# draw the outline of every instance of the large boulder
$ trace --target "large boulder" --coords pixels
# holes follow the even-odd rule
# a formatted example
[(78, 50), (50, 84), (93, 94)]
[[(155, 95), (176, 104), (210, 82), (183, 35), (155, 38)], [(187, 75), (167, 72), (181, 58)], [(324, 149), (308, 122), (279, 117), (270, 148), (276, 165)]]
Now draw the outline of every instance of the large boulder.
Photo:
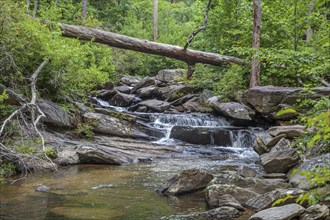
[(98, 90), (96, 96), (96, 97), (106, 101), (110, 100), (113, 96), (117, 94), (118, 91), (114, 89), (110, 90), (109, 90), (101, 89), (103, 90)]
[(218, 199), (218, 204), (216, 204), (220, 207), (226, 206), (233, 207), (240, 211), (244, 211), (244, 209), (239, 201), (236, 200), (233, 196), (229, 194), (227, 194), (220, 196)]
[(232, 195), (235, 199), (241, 203), (245, 203), (245, 202), (254, 197), (259, 196), (259, 194), (249, 189), (240, 187), (234, 185), (228, 184), (212, 184), (207, 187), (206, 192), (206, 200), (209, 206), (212, 207), (219, 207), (220, 201), (223, 195), (229, 194)]
[(272, 140), (272, 136), (271, 136), (266, 132), (261, 132), (256, 134), (256, 138), (255, 142), (253, 146), (254, 151), (258, 153), (260, 155), (266, 153), (267, 153), (271, 150), (268, 146), (267, 144)]
[(154, 79), (147, 77), (146, 77), (142, 79), (137, 83), (135, 85), (132, 89), (131, 92), (132, 94), (136, 92), (138, 89), (149, 86), (154, 85), (156, 84)]
[(293, 138), (302, 136), (304, 133), (305, 126), (297, 125), (293, 125), (291, 126), (276, 126), (269, 128), (268, 133), (274, 137), (277, 136), (284, 134), (288, 138)]
[(153, 98), (151, 97), (155, 96), (155, 92), (157, 89), (157, 87), (153, 85), (149, 86), (141, 88), (136, 92), (139, 98), (140, 97), (142, 99)]
[(156, 99), (153, 100), (149, 100), (143, 101), (138, 104), (140, 106), (145, 106), (150, 110), (156, 112), (164, 112), (165, 110), (169, 109), (170, 105), (171, 104), (165, 101), (154, 100)]
[[(285, 138), (281, 138), (279, 142), (278, 140), (278, 143), (272, 148), (270, 152), (280, 151), (289, 149), (291, 148), (291, 144), (289, 140)], [(284, 135), (285, 136), (284, 134), (276, 137), (280, 137)]]
[(168, 83), (174, 80), (175, 80), (176, 77), (180, 77), (184, 75), (186, 70), (182, 69), (163, 69), (165, 70), (160, 70), (156, 76), (156, 79), (163, 82)]
[(115, 106), (126, 107), (132, 104), (133, 103), (138, 101), (136, 97), (134, 95), (126, 94), (118, 92), (117, 94), (112, 97), (109, 101), (110, 104)]
[(299, 219), (299, 218), (305, 211), (305, 209), (301, 206), (297, 204), (290, 204), (288, 205), (271, 208), (261, 211), (253, 215), (249, 220), (286, 220)]
[(157, 191), (165, 195), (175, 195), (184, 194), (192, 192), (206, 188), (207, 184), (213, 179), (213, 175), (204, 171), (199, 170), (195, 169), (190, 169), (192, 170), (184, 170), (184, 171), (168, 180)]
[(85, 140), (83, 141), (70, 139), (63, 135), (58, 137), (46, 138), (46, 145), (56, 146), (59, 150), (58, 157), (55, 161), (63, 165), (71, 165), (79, 163), (88, 164), (108, 164), (119, 165), (134, 162), (152, 161), (155, 158), (166, 158), (181, 154), (182, 152), (170, 146), (165, 146), (139, 140), (124, 138), (102, 136), (96, 135), (93, 140)]
[(204, 89), (199, 96), (199, 100), (202, 104), (203, 103), (207, 104), (209, 99), (212, 97), (213, 97), (213, 93), (212, 91), (208, 89)]
[(199, 98), (197, 97), (195, 97), (191, 99), (186, 102), (182, 105), (185, 111), (188, 112), (197, 112), (201, 109), (201, 105), (199, 101)]
[(126, 76), (122, 77), (120, 81), (125, 84), (129, 86), (132, 86), (139, 82), (139, 79), (137, 77), (131, 76)]
[(253, 111), (248, 107), (239, 103), (234, 102), (222, 103), (213, 102), (212, 104), (211, 102), (211, 107), (218, 113), (223, 116), (228, 117), (233, 120), (237, 122), (251, 122), (253, 117), (255, 114), (255, 112)]
[(37, 103), (37, 104), (41, 110), (45, 115), (44, 122), (53, 126), (60, 127), (72, 127), (71, 119), (69, 113), (63, 109), (58, 105), (48, 100), (42, 100), (41, 102)]
[(296, 150), (297, 149), (287, 149), (289, 150), (285, 150), (267, 153), (261, 155), (261, 163), (267, 173), (285, 173), (287, 172), (294, 166), (299, 162), (300, 158)]
[(265, 118), (272, 119), (276, 119), (276, 113), (281, 110), (287, 108), (288, 106), (292, 106), (297, 103), (298, 100), (306, 99), (315, 99), (319, 98), (323, 96), (330, 97), (330, 87), (320, 87), (311, 89), (312, 92), (308, 93), (304, 92), (303, 88), (278, 87), (270, 86), (259, 86), (250, 89), (244, 93), (242, 99), (246, 105), (252, 106), (256, 110), (262, 114)]
[(289, 188), (291, 185), (287, 183), (277, 182), (273, 182), (272, 180), (266, 179), (262, 179), (254, 177), (248, 177), (244, 178), (239, 175), (235, 174), (221, 174), (219, 175), (213, 179), (210, 184), (227, 184), (234, 185), (239, 187), (248, 189), (255, 192), (259, 194), (263, 194), (276, 189), (281, 188)]
[(124, 86), (120, 86), (114, 87), (114, 89), (122, 93), (129, 94), (131, 93), (131, 89), (134, 88), (126, 85), (122, 85)]
[(316, 185), (311, 184), (307, 179), (306, 177), (300, 174), (300, 171), (307, 171), (307, 172), (311, 171), (316, 168), (320, 168), (329, 167), (330, 155), (330, 153), (328, 153), (323, 155), (312, 158), (309, 159), (305, 161), (297, 167), (296, 168), (298, 172), (297, 173), (296, 171), (294, 175), (289, 175), (289, 182), (295, 187), (302, 189), (308, 190), (312, 189), (316, 187)]
[(199, 144), (204, 145), (213, 144), (223, 146), (230, 146), (232, 145), (231, 134), (232, 131), (220, 128), (208, 128), (202, 127), (180, 126), (174, 126), (171, 131), (170, 138), (172, 138), (183, 141), (193, 144)]
[(171, 94), (173, 92), (184, 88), (186, 86), (180, 85), (179, 85), (173, 84), (175, 85), (171, 85), (164, 87), (159, 87), (155, 93), (157, 99), (164, 100), (166, 100)]
[(283, 199), (289, 195), (291, 196), (290, 199), (285, 200), (285, 204), (281, 203), (280, 205), (295, 203), (296, 200), (298, 196), (302, 194), (305, 191), (298, 189), (277, 189), (272, 191), (271, 191), (256, 197), (250, 199), (243, 205), (246, 207), (254, 210), (255, 211), (260, 211), (269, 208), (271, 208), (273, 203), (279, 199)]
[(300, 217), (300, 220), (326, 220), (330, 219), (330, 216), (329, 209), (326, 205), (322, 205), (319, 204), (311, 206), (306, 209), (304, 214)]
[(115, 136), (133, 138), (150, 139), (155, 138), (160, 138), (164, 136), (162, 132), (135, 124), (128, 121), (122, 120), (118, 118), (98, 113), (88, 112), (83, 115), (85, 120), (90, 122), (93, 126), (92, 130), (98, 133), (106, 134)]
[(177, 215), (166, 217), (162, 217), (161, 220), (191, 220), (195, 219), (196, 220), (206, 219), (213, 220), (217, 219), (226, 220), (231, 220), (236, 219), (240, 216), (240, 212), (236, 209), (232, 207), (227, 206), (223, 206), (223, 207), (216, 208), (202, 213), (198, 213), (187, 215)]

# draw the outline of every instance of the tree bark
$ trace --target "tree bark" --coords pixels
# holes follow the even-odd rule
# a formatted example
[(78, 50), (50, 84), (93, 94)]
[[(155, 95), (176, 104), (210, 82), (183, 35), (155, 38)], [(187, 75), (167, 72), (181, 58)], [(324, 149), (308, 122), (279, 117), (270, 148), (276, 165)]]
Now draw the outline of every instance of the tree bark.
[(158, 37), (158, 0), (154, 0), (153, 11), (153, 40), (156, 41), (157, 41)]
[(38, 0), (36, 0), (34, 2), (34, 6), (33, 17), (35, 20), (36, 17), (38, 5)]
[[(261, 14), (261, 0), (253, 0), (253, 19), (254, 17), (253, 24), (253, 38), (252, 47), (256, 49), (256, 53), (258, 53), (258, 51), (260, 47), (260, 42)], [(254, 54), (251, 65), (250, 85), (250, 88), (261, 85), (260, 84), (260, 62), (259, 62), (257, 57), (256, 56), (257, 54)]]
[(29, 14), (30, 14), (30, 0), (26, 0), (27, 10), (26, 8), (26, 13)]
[(95, 42), (107, 45), (113, 47), (131, 50), (145, 53), (158, 55), (167, 57), (183, 61), (189, 64), (201, 63), (219, 66), (225, 63), (233, 63), (241, 65), (245, 65), (248, 63), (246, 61), (236, 57), (222, 55), (214, 53), (200, 51), (187, 49), (188, 50), (184, 50), (184, 48), (177, 46), (149, 41), (118, 34), (101, 30), (72, 25), (64, 24), (59, 24), (60, 29), (64, 32), (61, 34), (65, 37), (73, 38), (77, 38), (81, 40), (85, 40), (89, 41), (92, 40)]
[(85, 20), (86, 19), (87, 5), (87, 0), (83, 0), (82, 3), (82, 19)]
[[(310, 42), (313, 35), (313, 31), (314, 32), (310, 21), (309, 23), (309, 27), (306, 31), (306, 42), (308, 43)], [(308, 12), (308, 16), (310, 17), (314, 10), (314, 0), (310, 0), (309, 5)]]

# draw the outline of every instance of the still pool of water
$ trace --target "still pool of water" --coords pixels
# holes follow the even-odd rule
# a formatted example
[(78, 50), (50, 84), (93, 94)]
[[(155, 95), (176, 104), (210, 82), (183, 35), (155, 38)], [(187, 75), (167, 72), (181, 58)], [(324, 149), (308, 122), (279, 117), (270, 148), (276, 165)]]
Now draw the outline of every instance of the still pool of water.
[[(144, 164), (133, 164), (125, 166), (100, 166), (82, 165), (65, 168), (58, 173), (34, 174), (29, 174), (28, 179), (14, 185), (8, 184), (0, 185), (0, 219), (111, 219), (115, 220), (158, 219), (163, 216), (175, 214), (187, 214), (206, 210), (206, 206), (203, 192), (193, 195), (189, 195), (178, 197), (166, 198), (157, 194), (155, 190), (163, 181), (167, 179), (179, 170), (181, 166), (175, 166), (175, 160), (169, 164), (161, 161), (156, 163)], [(42, 184), (51, 188), (46, 192), (36, 192), (35, 189)], [(113, 186), (109, 188), (92, 189), (92, 187), (104, 184), (112, 184)], [(188, 159), (185, 163), (189, 163)]]

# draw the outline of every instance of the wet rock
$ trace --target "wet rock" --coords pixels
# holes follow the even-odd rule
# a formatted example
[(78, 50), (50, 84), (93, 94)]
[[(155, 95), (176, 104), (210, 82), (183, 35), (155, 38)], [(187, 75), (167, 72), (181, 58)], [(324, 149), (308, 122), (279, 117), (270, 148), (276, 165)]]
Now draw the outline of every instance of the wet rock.
[(135, 162), (144, 161), (149, 161), (155, 158), (166, 158), (180, 154), (181, 152), (173, 147), (160, 145), (153, 143), (144, 141), (125, 138), (102, 136), (96, 135), (93, 140), (73, 140), (65, 138), (66, 137), (53, 138), (53, 140), (47, 140), (47, 145), (55, 146), (63, 150), (69, 150), (74, 152), (78, 155), (79, 159), (79, 163), (86, 164), (105, 164), (118, 165)]
[(126, 77), (122, 77), (120, 81), (125, 84), (129, 86), (135, 85), (135, 84), (139, 82), (139, 79), (136, 77), (132, 76), (128, 76)]
[[(328, 167), (329, 165), (330, 157), (330, 153), (328, 153), (323, 155), (312, 158), (309, 159), (305, 161), (300, 165), (295, 168), (299, 171), (310, 171), (318, 167), (322, 168), (324, 167)], [(302, 175), (298, 172), (296, 172), (295, 175), (289, 175), (289, 181), (293, 186), (301, 189), (308, 190), (315, 188), (316, 186), (309, 183), (305, 176)]]
[(288, 139), (282, 138), (271, 150), (270, 152), (274, 152), (278, 151), (287, 150), (291, 148), (290, 143), (290, 141)]
[(172, 102), (171, 101), (171, 105), (176, 106), (184, 104), (186, 102), (191, 99), (195, 97), (195, 95), (193, 94), (189, 94), (187, 95), (182, 97)]
[(211, 102), (211, 107), (217, 112), (222, 115), (226, 117), (228, 117), (234, 120), (245, 122), (244, 121), (250, 122), (255, 114), (254, 111), (253, 111), (248, 107), (239, 103), (234, 102), (222, 103), (213, 102), (212, 104)]
[(208, 101), (212, 96), (213, 98), (213, 92), (210, 90), (206, 89), (205, 88), (199, 96), (199, 102), (202, 103), (206, 103), (204, 104), (208, 103)]
[(160, 131), (139, 125), (114, 117), (97, 113), (88, 112), (83, 115), (84, 119), (93, 122), (93, 126), (92, 130), (99, 133), (112, 135), (121, 137), (136, 138), (146, 139), (148, 140), (154, 138), (152, 137), (160, 138), (165, 135)]
[(253, 215), (249, 220), (291, 220), (299, 217), (304, 213), (305, 209), (301, 206), (297, 204), (291, 204), (287, 205), (278, 207), (270, 208), (259, 212)]
[(319, 204), (311, 206), (306, 209), (304, 214), (300, 217), (300, 220), (324, 220), (329, 219), (330, 213), (329, 214), (329, 209), (326, 205), (322, 205)]
[(279, 199), (285, 198), (288, 195), (292, 196), (292, 198), (286, 200), (285, 203), (281, 203), (280, 205), (290, 204), (291, 203), (295, 203), (295, 202), (299, 195), (300, 195), (305, 191), (298, 189), (277, 189), (272, 191), (250, 199), (243, 205), (246, 207), (252, 209), (255, 211), (259, 211), (272, 207), (272, 204)]
[[(157, 99), (164, 100), (166, 100), (171, 94), (173, 92), (184, 88), (186, 86), (180, 85), (168, 85), (170, 86), (163, 87), (159, 87), (155, 93)], [(175, 100), (174, 98), (173, 102)]]
[(139, 106), (145, 106), (150, 110), (157, 112), (163, 112), (169, 108), (170, 107), (170, 103), (164, 101), (154, 100), (145, 100), (147, 101), (143, 101), (139, 103)]
[(236, 200), (233, 196), (229, 194), (227, 194), (220, 196), (218, 199), (218, 205), (219, 207), (226, 206), (233, 207), (238, 210), (240, 211), (244, 211), (244, 209), (241, 204), (241, 203)]
[(198, 112), (201, 106), (201, 103), (200, 105), (198, 97), (194, 97), (196, 98), (193, 98), (189, 100), (182, 105), (185, 110), (185, 111), (190, 112)]
[(308, 94), (303, 92), (303, 88), (278, 87), (272, 86), (259, 86), (250, 89), (243, 94), (242, 99), (245, 105), (251, 106), (259, 112), (266, 118), (271, 119), (271, 120), (276, 118), (276, 113), (284, 107), (292, 106), (292, 105), (296, 104), (297, 100), (302, 99), (317, 99), (323, 96), (330, 96), (330, 87), (321, 87), (310, 89), (314, 92)]
[(134, 93), (141, 88), (149, 86), (154, 85), (156, 84), (154, 79), (147, 77), (146, 77), (142, 79), (137, 83), (135, 85), (132, 89), (131, 91), (132, 95)]
[(284, 173), (270, 173), (268, 174), (264, 174), (262, 177), (266, 179), (287, 179), (287, 175)]
[(183, 171), (179, 174), (166, 181), (163, 186), (160, 187), (157, 191), (165, 195), (177, 195), (189, 193), (205, 188), (209, 182), (213, 179), (213, 175), (208, 173), (207, 172), (195, 169), (190, 169), (192, 170), (185, 170)]
[(228, 184), (237, 186), (242, 188), (246, 188), (259, 194), (263, 194), (270, 191), (280, 188), (289, 188), (291, 185), (287, 183), (275, 182), (271, 181), (267, 179), (261, 179), (254, 177), (247, 177), (245, 178), (240, 176), (236, 174), (221, 174), (212, 180), (210, 184)]
[(287, 150), (279, 151), (268, 153), (261, 155), (261, 163), (267, 173), (285, 173), (299, 162), (300, 158), (296, 150), (297, 149), (291, 149)]
[(140, 90), (137, 90), (136, 94), (142, 99), (152, 98), (155, 94), (154, 94), (157, 89), (157, 87), (155, 86), (147, 86), (149, 87), (145, 87), (138, 89)]
[(272, 149), (266, 145), (273, 139), (269, 134), (265, 132), (261, 132), (261, 133), (256, 134), (256, 140), (253, 146), (254, 151), (258, 153), (260, 155), (265, 154), (263, 153), (267, 153)]
[(293, 138), (302, 136), (304, 133), (305, 126), (298, 125), (295, 125), (291, 126), (277, 126), (271, 127), (268, 131), (268, 133), (274, 137), (283, 134), (285, 134), (287, 138)]
[(166, 101), (171, 102), (188, 94), (193, 94), (199, 91), (199, 88), (195, 87), (182, 85), (179, 85), (175, 87), (167, 94)]
[(35, 190), (35, 191), (40, 192), (45, 192), (49, 190), (50, 188), (49, 187), (45, 185), (40, 185), (42, 186), (38, 186)]
[(237, 170), (237, 174), (243, 177), (255, 177), (257, 175), (257, 171), (254, 169), (246, 166), (242, 166)]
[(160, 70), (156, 76), (156, 79), (163, 82), (168, 83), (175, 80), (176, 77), (180, 77), (184, 75), (186, 70), (182, 69), (163, 69), (165, 70)]
[(222, 146), (231, 146), (232, 142), (230, 136), (230, 131), (220, 128), (207, 128), (201, 127), (181, 126), (174, 126), (171, 131), (170, 137), (176, 139), (187, 142), (187, 143), (196, 144), (206, 145), (209, 144), (214, 144)]
[(74, 149), (64, 149), (60, 151), (59, 151), (56, 158), (55, 162), (62, 166), (66, 166), (70, 165), (79, 164), (79, 157), (77, 153)]
[(96, 189), (112, 188), (113, 186), (113, 184), (102, 184), (104, 185), (99, 185), (91, 187), (91, 189), (95, 190)]
[(224, 195), (228, 194), (232, 195), (235, 199), (241, 203), (244, 203), (250, 199), (254, 197), (259, 196), (259, 194), (249, 189), (240, 187), (234, 185), (228, 184), (212, 184), (214, 185), (209, 185), (206, 190), (206, 200), (209, 206), (212, 207), (219, 207), (220, 202), (220, 198)]
[(120, 86), (114, 87), (114, 89), (122, 93), (128, 94), (132, 93), (131, 92), (132, 87), (124, 85), (125, 86)]
[(41, 110), (45, 115), (46, 117), (43, 119), (45, 123), (49, 124), (53, 126), (60, 127), (72, 127), (71, 119), (69, 113), (56, 104), (50, 101), (46, 100), (42, 100), (41, 102), (37, 103)]
[(136, 102), (136, 97), (134, 95), (126, 94), (118, 92), (117, 94), (112, 97), (109, 101), (110, 104), (115, 106), (126, 107), (130, 105), (135, 102)]
[(267, 142), (269, 143), (266, 143), (266, 145), (267, 149), (271, 149), (276, 145), (280, 142), (279, 141), (286, 137), (286, 134), (283, 134), (276, 136), (272, 139)]
[(117, 90), (113, 89), (114, 90), (98, 90), (97, 93), (96, 97), (101, 99), (104, 100), (108, 101), (109, 100), (116, 94), (117, 94)]
[(230, 220), (238, 218), (240, 216), (240, 212), (236, 209), (232, 207), (228, 207), (224, 206), (225, 207), (221, 207), (214, 209), (210, 210), (206, 212), (188, 215), (175, 215), (167, 217), (162, 217), (161, 220), (195, 220), (208, 219), (213, 220), (217, 219), (226, 220)]
[(114, 87), (114, 83), (110, 82), (106, 82), (105, 84), (104, 82), (103, 88), (107, 90), (112, 90)]

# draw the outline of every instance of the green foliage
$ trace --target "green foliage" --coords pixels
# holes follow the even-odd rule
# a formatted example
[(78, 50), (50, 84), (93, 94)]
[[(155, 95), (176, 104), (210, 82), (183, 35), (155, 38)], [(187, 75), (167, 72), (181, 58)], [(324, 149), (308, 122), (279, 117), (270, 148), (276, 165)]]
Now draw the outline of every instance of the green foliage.
[[(307, 202), (308, 204), (313, 205), (314, 205), (320, 202), (321, 200), (330, 201), (330, 196), (328, 195), (321, 195), (318, 191), (319, 188), (325, 185), (330, 183), (330, 167), (326, 167), (320, 168), (319, 167), (309, 171), (300, 171), (296, 169), (295, 168), (291, 175), (294, 175), (298, 173), (306, 178), (308, 182), (311, 186), (316, 187), (316, 189), (304, 192), (296, 198), (296, 203), (300, 204), (301, 205)], [(289, 199), (295, 198), (291, 195), (289, 193), (286, 197), (276, 200), (271, 206), (275, 206), (283, 203)]]
[(47, 147), (47, 145), (43, 151), (43, 153), (45, 153), (48, 158), (52, 159), (56, 159), (57, 157), (57, 153), (55, 149), (50, 147)]
[(292, 108), (284, 108), (286, 109), (282, 109), (276, 113), (276, 116), (279, 117), (286, 114), (298, 114), (296, 110)]
[[(25, 14), (25, 8), (20, 4), (5, 0), (1, 0), (0, 21), (2, 33), (0, 36), (0, 57), (3, 61), (3, 65), (0, 66), (0, 72), (1, 76), (0, 83), (19, 85), (22, 88), (26, 88), (24, 79), (30, 76), (45, 58), (49, 58), (51, 61), (42, 72), (38, 80), (38, 89), (43, 91), (42, 96), (59, 97), (74, 93), (83, 95), (87, 93), (98, 85), (110, 80), (117, 80), (114, 72), (114, 68), (111, 64), (112, 60), (112, 53), (109, 47), (97, 45), (90, 42), (80, 42), (75, 39), (69, 39), (61, 37), (61, 33), (57, 27), (52, 23), (47, 25), (40, 22), (40, 20), (33, 20)], [(40, 15), (45, 19), (53, 18), (55, 20), (66, 19), (66, 10), (70, 10), (68, 5), (62, 5), (59, 7), (51, 7), (44, 12), (41, 4)], [(28, 93), (23, 90), (22, 92)]]
[(15, 171), (15, 167), (12, 163), (9, 163), (5, 164), (1, 164), (0, 167), (0, 184), (3, 183), (7, 182), (5, 181), (5, 177), (11, 176), (15, 174), (16, 173)]
[(93, 131), (93, 129), (97, 124), (98, 122), (94, 120), (88, 120), (86, 121), (78, 124), (76, 130), (77, 134), (81, 136), (85, 137), (89, 139), (93, 139), (95, 134)]
[(321, 153), (325, 153), (330, 152), (330, 100), (328, 97), (324, 97), (321, 99), (316, 101), (314, 100), (309, 100), (302, 102), (301, 106), (312, 106), (311, 110), (307, 112), (304, 116), (300, 118), (300, 121), (305, 124), (308, 130), (308, 134), (302, 137), (295, 140), (294, 145), (299, 148), (303, 151), (306, 151), (311, 148), (317, 146), (321, 146)]
[(4, 100), (8, 99), (9, 96), (8, 95), (5, 89), (1, 95), (0, 93), (0, 121), (7, 116), (10, 111), (11, 111), (12, 107), (9, 105), (3, 103), (4, 101)]

